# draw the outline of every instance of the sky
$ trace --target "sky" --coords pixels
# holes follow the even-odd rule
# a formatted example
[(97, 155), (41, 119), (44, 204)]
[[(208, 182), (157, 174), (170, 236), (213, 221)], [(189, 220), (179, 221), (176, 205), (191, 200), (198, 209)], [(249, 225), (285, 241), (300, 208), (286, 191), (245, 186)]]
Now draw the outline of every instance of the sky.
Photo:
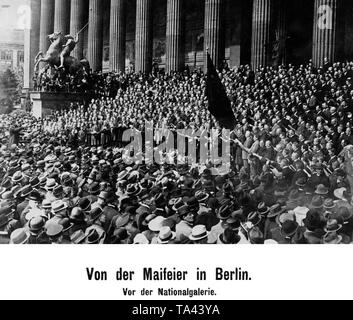
[[(18, 29), (22, 29), (25, 23), (28, 22), (28, 0), (0, 0), (0, 29), (1, 31)], [(0, 35), (1, 37), (1, 32)]]

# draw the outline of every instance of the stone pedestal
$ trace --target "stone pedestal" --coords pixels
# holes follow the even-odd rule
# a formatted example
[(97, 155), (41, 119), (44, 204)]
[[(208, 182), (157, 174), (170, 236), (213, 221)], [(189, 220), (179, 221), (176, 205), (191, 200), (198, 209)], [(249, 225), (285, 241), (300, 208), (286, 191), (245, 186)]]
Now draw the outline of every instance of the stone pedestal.
[(33, 104), (32, 107), (32, 111), (33, 115), (37, 118), (42, 118), (46, 116), (51, 115), (53, 111), (57, 111), (69, 107), (73, 103), (82, 103), (89, 102), (91, 98), (90, 95), (77, 93), (59, 93), (37, 92), (30, 92), (30, 98)]

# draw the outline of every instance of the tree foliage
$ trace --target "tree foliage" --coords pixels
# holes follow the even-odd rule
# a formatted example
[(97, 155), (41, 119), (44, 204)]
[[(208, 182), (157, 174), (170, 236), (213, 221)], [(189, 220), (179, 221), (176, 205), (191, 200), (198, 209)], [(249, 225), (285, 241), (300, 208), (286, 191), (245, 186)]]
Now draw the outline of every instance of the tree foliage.
[(10, 69), (6, 69), (6, 70), (0, 73), (0, 106), (4, 109), (12, 109), (16, 105), (20, 103), (21, 92), (22, 88), (21, 74)]

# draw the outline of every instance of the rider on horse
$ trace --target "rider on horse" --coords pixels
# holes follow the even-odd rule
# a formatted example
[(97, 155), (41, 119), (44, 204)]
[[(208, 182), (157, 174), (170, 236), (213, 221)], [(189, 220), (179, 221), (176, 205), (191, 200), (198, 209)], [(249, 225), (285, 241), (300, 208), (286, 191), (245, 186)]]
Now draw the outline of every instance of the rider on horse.
[(74, 37), (70, 35), (66, 35), (65, 38), (67, 41), (65, 45), (62, 47), (64, 48), (60, 55), (60, 59), (61, 63), (59, 67), (59, 69), (63, 69), (64, 68), (64, 64), (65, 58), (66, 57), (70, 56), (70, 53), (74, 50), (76, 46), (79, 41), (78, 36), (78, 34)]

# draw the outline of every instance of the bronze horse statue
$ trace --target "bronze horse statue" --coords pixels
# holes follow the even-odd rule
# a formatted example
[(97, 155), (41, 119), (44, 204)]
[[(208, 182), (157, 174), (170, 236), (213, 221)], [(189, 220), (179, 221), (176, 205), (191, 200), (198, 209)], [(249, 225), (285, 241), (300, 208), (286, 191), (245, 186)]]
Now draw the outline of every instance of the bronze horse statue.
[[(34, 70), (36, 74), (38, 72), (38, 68), (40, 63), (46, 63), (53, 68), (58, 69), (61, 63), (60, 59), (60, 55), (66, 43), (65, 36), (60, 32), (56, 32), (48, 36), (51, 42), (51, 44), (46, 54), (44, 56), (43, 52), (39, 52), (35, 59), (35, 65)], [(79, 61), (79, 60), (71, 56), (66, 56), (64, 62), (64, 70), (71, 75), (78, 75), (84, 71), (89, 72), (90, 67), (87, 60), (83, 60)]]

